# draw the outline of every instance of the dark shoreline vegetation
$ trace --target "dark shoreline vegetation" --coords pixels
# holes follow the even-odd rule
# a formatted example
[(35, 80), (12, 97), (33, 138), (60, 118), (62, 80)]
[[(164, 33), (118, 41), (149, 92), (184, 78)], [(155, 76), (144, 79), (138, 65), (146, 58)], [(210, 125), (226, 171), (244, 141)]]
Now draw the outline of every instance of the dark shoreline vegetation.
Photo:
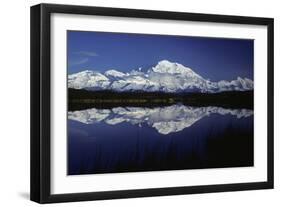
[(129, 92), (101, 91), (90, 91), (82, 89), (74, 89), (68, 88), (68, 110), (70, 111), (81, 110), (91, 108), (104, 108), (125, 107), (129, 106), (136, 107), (146, 107), (167, 106), (179, 103), (190, 106), (204, 107), (205, 106), (215, 106), (227, 108), (240, 108), (253, 109), (253, 91), (232, 91), (216, 93), (175, 93), (153, 92), (145, 92), (141, 91)]

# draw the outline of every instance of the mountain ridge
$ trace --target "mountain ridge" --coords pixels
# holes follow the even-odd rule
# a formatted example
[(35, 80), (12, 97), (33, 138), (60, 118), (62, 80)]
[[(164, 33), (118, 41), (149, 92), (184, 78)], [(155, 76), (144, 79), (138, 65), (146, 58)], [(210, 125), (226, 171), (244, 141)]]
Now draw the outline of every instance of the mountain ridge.
[(227, 91), (242, 91), (253, 90), (254, 85), (253, 81), (247, 78), (242, 78), (238, 76), (236, 80), (229, 81), (225, 80), (214, 82), (204, 78), (195, 72), (190, 68), (178, 63), (171, 62), (167, 60), (158, 61), (158, 64), (152, 67), (145, 72), (138, 70), (133, 70), (130, 72), (126, 73), (113, 69), (108, 70), (103, 73), (87, 70), (68, 75), (68, 87), (76, 89), (99, 90), (112, 90), (120, 92), (127, 91), (137, 91), (135, 90), (150, 92), (189, 92), (212, 93)]

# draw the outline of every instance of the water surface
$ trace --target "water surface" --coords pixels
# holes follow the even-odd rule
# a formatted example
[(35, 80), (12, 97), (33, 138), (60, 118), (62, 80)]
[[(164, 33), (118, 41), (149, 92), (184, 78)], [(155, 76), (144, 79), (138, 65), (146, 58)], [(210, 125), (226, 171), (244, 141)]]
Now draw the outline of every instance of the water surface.
[(253, 166), (253, 111), (248, 109), (229, 109), (218, 107), (192, 107), (179, 104), (161, 107), (117, 107), (109, 109), (101, 109), (93, 108), (84, 110), (68, 112), (68, 175), (103, 173), (132, 172), (143, 171), (191, 169), (234, 167)]

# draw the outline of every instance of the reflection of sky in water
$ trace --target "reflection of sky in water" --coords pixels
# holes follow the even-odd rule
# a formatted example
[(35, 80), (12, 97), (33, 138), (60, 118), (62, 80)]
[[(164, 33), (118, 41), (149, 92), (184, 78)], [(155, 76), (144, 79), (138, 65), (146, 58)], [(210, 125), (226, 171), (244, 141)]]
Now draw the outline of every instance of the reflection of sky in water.
[(222, 167), (253, 166), (253, 111), (245, 109), (226, 109), (218, 107), (191, 107), (180, 105), (174, 105), (172, 106), (151, 108), (129, 107), (124, 108), (120, 107), (111, 109), (90, 109), (72, 112), (68, 112), (68, 174), (82, 174), (136, 171), (184, 169)]

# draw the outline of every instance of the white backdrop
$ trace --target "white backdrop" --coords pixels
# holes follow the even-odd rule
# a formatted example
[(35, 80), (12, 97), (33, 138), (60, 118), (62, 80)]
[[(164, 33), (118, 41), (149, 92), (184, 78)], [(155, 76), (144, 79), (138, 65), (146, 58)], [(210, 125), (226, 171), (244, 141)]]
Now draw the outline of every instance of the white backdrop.
[[(0, 206), (35, 206), (36, 204), (28, 200), (29, 194), (29, 7), (40, 2), (76, 4), (99, 6), (124, 7), (131, 8), (166, 10), (192, 12), (228, 14), (235, 15), (256, 16), (275, 17), (275, 57), (281, 57), (280, 45), (281, 26), (281, 19), (280, 6), (277, 1), (270, 0), (264, 1), (239, 0), (233, 1), (217, 0), (207, 1), (199, 0), (185, 1), (175, 0), (171, 1), (131, 0), (109, 0), (105, 1), (75, 0), (64, 1), (60, 0), (54, 1), (43, 1), (32, 0), (28, 1), (2, 1), (0, 42), (1, 48), (1, 77), (0, 81), (1, 97), (1, 129), (0, 160), (1, 165), (0, 178), (0, 191), (1, 195)], [(52, 206), (90, 206), (94, 205), (101, 206), (137, 206), (154, 205), (169, 206), (173, 205), (180, 206), (184, 206), (188, 205), (195, 206), (242, 206), (246, 205), (257, 206), (273, 205), (281, 202), (280, 177), (278, 177), (281, 169), (279, 157), (281, 157), (279, 147), (281, 143), (279, 137), (281, 134), (281, 128), (275, 124), (275, 175), (275, 190), (267, 190), (236, 192), (176, 196), (147, 198), (128, 199), (109, 201), (101, 201), (65, 204), (56, 204)], [(275, 98), (275, 106), (281, 105), (281, 98), (279, 92), (281, 88), (281, 81), (277, 81), (281, 76), (280, 70), (277, 69), (281, 67), (281, 60), (275, 58), (275, 89), (276, 93)], [(281, 118), (280, 107), (275, 109), (275, 122), (280, 124)]]

